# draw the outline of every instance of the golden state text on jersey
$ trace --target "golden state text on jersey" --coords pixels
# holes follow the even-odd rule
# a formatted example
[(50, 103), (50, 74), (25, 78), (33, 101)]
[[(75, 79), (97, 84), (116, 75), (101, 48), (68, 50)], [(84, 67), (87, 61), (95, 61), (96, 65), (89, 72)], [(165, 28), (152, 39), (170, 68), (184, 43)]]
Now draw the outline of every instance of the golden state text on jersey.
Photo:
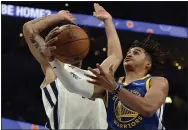
[[(110, 127), (114, 130), (115, 129), (127, 129), (146, 130), (158, 130), (160, 123), (161, 123), (159, 117), (160, 117), (157, 113), (153, 114), (154, 115), (150, 117), (146, 117), (142, 116), (138, 113), (129, 107), (116, 96), (115, 96), (110, 93), (108, 93), (108, 97), (107, 114), (107, 119), (109, 126)], [(130, 92), (138, 96), (143, 97), (144, 97), (147, 92), (149, 89), (149, 85), (150, 79), (153, 77), (150, 75), (148, 75), (144, 77), (129, 84), (124, 83), (125, 77), (118, 78), (116, 82), (119, 84), (123, 84), (124, 88), (128, 90)]]

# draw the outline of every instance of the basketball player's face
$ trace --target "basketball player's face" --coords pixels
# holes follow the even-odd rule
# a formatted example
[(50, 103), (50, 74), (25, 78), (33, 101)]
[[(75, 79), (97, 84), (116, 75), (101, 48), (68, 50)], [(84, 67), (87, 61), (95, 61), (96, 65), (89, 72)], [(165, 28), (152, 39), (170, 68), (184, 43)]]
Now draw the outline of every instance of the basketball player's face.
[(148, 67), (148, 66), (150, 62), (148, 59), (148, 56), (147, 58), (145, 50), (139, 47), (133, 47), (135, 48), (130, 48), (128, 52), (127, 53), (127, 54), (124, 60), (124, 64), (125, 68), (127, 67), (136, 68), (134, 67), (144, 68)]

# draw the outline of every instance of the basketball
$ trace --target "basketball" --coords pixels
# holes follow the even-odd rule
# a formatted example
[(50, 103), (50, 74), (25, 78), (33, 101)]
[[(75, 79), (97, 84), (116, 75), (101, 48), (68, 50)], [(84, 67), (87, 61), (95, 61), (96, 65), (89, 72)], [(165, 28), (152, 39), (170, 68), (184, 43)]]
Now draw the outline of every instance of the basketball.
[(52, 51), (53, 55), (60, 61), (64, 63), (74, 63), (83, 60), (87, 55), (89, 51), (89, 49), (90, 43), (89, 38), (85, 31), (81, 28), (75, 25), (67, 24), (69, 25), (60, 26), (61, 30), (60, 34), (57, 35), (58, 39), (58, 40), (53, 43), (54, 46), (56, 46), (56, 50)]

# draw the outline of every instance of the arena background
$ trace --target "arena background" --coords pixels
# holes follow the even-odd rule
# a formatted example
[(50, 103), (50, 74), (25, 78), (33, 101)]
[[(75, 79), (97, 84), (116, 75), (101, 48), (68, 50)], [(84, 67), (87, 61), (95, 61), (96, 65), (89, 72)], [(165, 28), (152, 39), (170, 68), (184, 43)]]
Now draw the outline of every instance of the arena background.
[[(1, 36), (2, 40), (1, 43), (2, 66), (1, 70), (2, 78), (1, 90), (2, 98), (1, 102), (2, 110), (2, 129), (7, 128), (24, 128), (32, 126), (31, 128), (40, 128), (40, 126), (30, 125), (23, 126), (20, 122), (15, 122), (10, 120), (15, 120), (45, 126), (46, 118), (41, 98), (41, 91), (39, 87), (44, 77), (39, 65), (29, 51), (22, 34), (22, 28), (23, 24), (32, 18), (10, 16), (12, 15), (8, 11), (1, 9)], [(155, 29), (150, 28), (149, 32), (153, 32), (152, 38), (160, 42), (166, 54), (164, 65), (165, 68), (164, 75), (169, 81), (169, 100), (167, 102), (164, 112), (164, 118), (163, 123), (167, 129), (187, 129), (187, 98), (188, 76), (187, 60), (188, 58), (187, 52), (188, 48), (187, 37), (187, 28), (186, 33), (182, 34), (180, 29), (178, 33), (173, 35), (175, 36), (155, 34)], [(174, 26), (187, 27), (187, 2), (99, 2), (114, 18), (126, 20), (132, 20), (128, 24), (124, 23), (126, 30), (121, 30), (119, 26), (118, 33), (124, 54), (125, 54), (129, 44), (136, 40), (142, 40), (148, 36), (147, 30), (144, 32), (135, 32), (133, 27), (138, 27), (142, 28), (143, 24), (134, 24), (134, 21), (171, 25), (173, 26), (164, 26), (164, 29)], [(105, 31), (102, 25), (98, 25), (94, 27), (86, 24), (78, 25), (84, 28), (90, 37), (91, 43), (90, 51), (83, 64), (83, 68), (85, 69), (89, 66), (94, 67), (97, 62), (101, 63), (106, 58), (106, 40)], [(10, 5), (28, 7), (58, 11), (64, 9), (71, 11), (72, 13), (92, 15), (94, 2), (25, 2), (1, 2), (2, 5)], [(122, 63), (116, 73), (116, 76), (122, 76), (124, 73)]]

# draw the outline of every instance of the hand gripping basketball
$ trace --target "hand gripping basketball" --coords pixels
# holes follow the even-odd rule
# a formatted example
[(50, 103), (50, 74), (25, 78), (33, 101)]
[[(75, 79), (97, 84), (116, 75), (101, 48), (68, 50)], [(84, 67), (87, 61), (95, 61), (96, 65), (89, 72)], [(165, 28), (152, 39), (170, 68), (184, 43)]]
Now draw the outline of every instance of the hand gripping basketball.
[(53, 29), (45, 38), (45, 45), (40, 46), (39, 50), (40, 52), (44, 57), (45, 58), (50, 62), (51, 61), (55, 58), (54, 57), (51, 51), (56, 49), (56, 46), (52, 46), (52, 43), (58, 40), (58, 37), (56, 37), (60, 32), (59, 27), (57, 27)]

